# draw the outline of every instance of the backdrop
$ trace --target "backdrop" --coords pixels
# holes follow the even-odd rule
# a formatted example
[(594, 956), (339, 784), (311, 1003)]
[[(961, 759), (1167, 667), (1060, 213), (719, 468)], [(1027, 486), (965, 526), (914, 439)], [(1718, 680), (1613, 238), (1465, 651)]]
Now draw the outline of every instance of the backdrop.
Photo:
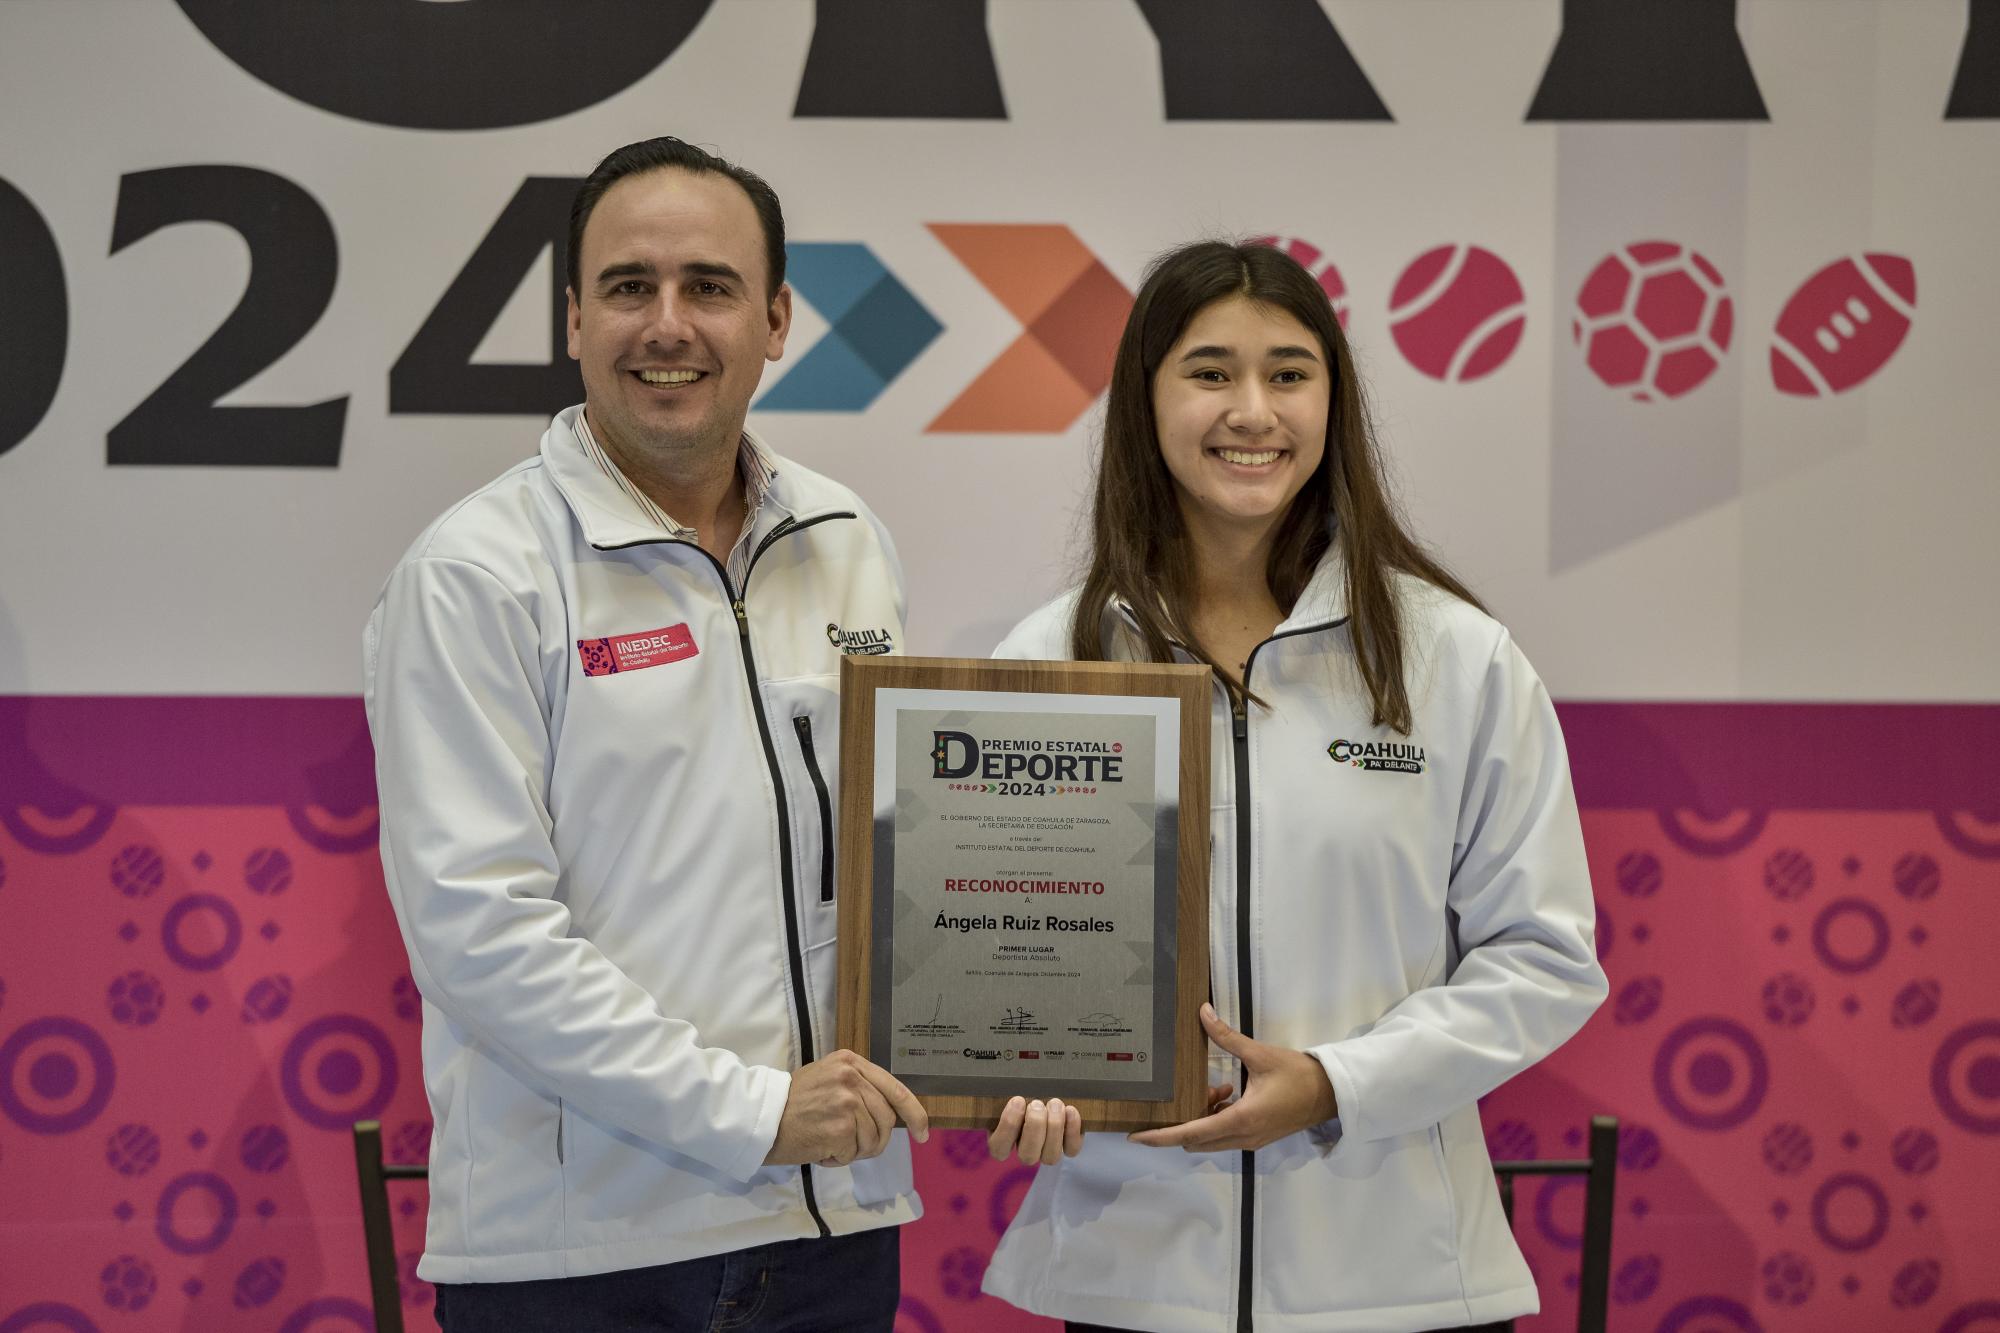
[[(1496, 1154), (1570, 1155), (1592, 1111), (1625, 1119), (1612, 1326), (1640, 1330), (2000, 1330), (1991, 1181), (2000, 1178), (2000, 985), (1976, 957), (2000, 918), (2000, 621), (1993, 609), (2000, 389), (1985, 360), (2000, 289), (2000, 0), (783, 0), (360, 0), (292, 6), (231, 0), (10, 0), (0, 30), (0, 892), (0, 1333), (127, 1329), (350, 1330), (369, 1326), (346, 1125), (378, 1115), (402, 1158), (427, 1143), (412, 988), (380, 886), (371, 760), (359, 705), (359, 629), (385, 573), (430, 516), (531, 451), (547, 414), (582, 395), (561, 343), (559, 239), (574, 181), (614, 145), (671, 131), (766, 173), (786, 199), (799, 323), (754, 412), (778, 449), (853, 484), (895, 530), (911, 580), (913, 652), (979, 654), (1068, 578), (1112, 343), (1149, 255), (1198, 235), (1265, 236), (1315, 269), (1344, 315), (1413, 521), (1513, 629), (1559, 698), (1583, 804), (1614, 1000), (1574, 1043), (1485, 1107)], [(988, 1164), (978, 1137), (946, 1135), (918, 1156), (928, 1217), (906, 1232), (905, 1330), (1043, 1327), (977, 1294), (978, 1275), (1028, 1176)], [(1518, 1228), (1555, 1330), (1571, 1320), (1581, 1187), (1526, 1187)], [(398, 1199), (406, 1271), (421, 1241), (421, 1191)], [(432, 1294), (410, 1274), (403, 1297), (421, 1328)]]

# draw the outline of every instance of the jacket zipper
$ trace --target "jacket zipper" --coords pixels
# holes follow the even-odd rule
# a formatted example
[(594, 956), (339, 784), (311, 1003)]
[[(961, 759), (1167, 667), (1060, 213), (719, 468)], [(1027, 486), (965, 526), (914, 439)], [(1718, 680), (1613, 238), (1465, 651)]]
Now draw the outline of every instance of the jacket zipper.
[[(1236, 812), (1236, 926), (1238, 1029), (1245, 1037), (1255, 1038), (1252, 977), (1252, 935), (1249, 905), (1252, 866), (1251, 845), (1252, 828), (1247, 698), (1234, 702), (1232, 724)], [(1253, 1333), (1253, 1274), (1256, 1161), (1254, 1149), (1241, 1152), (1242, 1206), (1240, 1215), (1236, 1329), (1241, 1333)], [(1254, 647), (1245, 662), (1241, 685), (1243, 695), (1249, 694), (1251, 673), (1258, 651), (1277, 640), (1334, 629), (1346, 620), (1342, 619), (1274, 634)], [(1239, 1095), (1247, 1091), (1248, 1069), (1239, 1075)]]
[(803, 757), (817, 796), (822, 838), (820, 864), (819, 902), (823, 905), (833, 903), (835, 898), (833, 863), (831, 857), (831, 813), (829, 792), (816, 757), (810, 716), (800, 713), (793, 718), (794, 727), (799, 739)]
[[(804, 980), (792, 858), (789, 817), (783, 777), (760, 692), (745, 603), (732, 584), (725, 565), (697, 544), (674, 537), (658, 540), (689, 546), (700, 552), (714, 568), (727, 595), (738, 626), (739, 644), (755, 720), (772, 781), (780, 848), (781, 890), (786, 928), (788, 973), (796, 1016), (801, 1065), (812, 1063), (816, 1057)], [(757, 561), (778, 537), (835, 519), (853, 519), (859, 516), (849, 510), (818, 515), (803, 522), (788, 518), (776, 525), (755, 548), (745, 571), (745, 590)], [(804, 1203), (821, 1239), (830, 1237), (831, 1230), (818, 1209), (811, 1165), (799, 1166)], [(658, 544), (651, 540), (627, 545)]]

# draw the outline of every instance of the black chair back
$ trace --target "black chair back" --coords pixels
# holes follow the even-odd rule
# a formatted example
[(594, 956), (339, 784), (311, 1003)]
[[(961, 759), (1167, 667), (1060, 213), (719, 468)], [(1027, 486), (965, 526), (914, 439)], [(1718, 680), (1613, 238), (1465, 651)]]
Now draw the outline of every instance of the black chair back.
[(372, 1303), (376, 1333), (404, 1333), (399, 1276), (386, 1182), (393, 1179), (427, 1179), (427, 1166), (384, 1163), (379, 1121), (355, 1122), (353, 1132)]
[(1619, 1125), (1615, 1117), (1599, 1115), (1591, 1118), (1588, 1159), (1497, 1161), (1493, 1164), (1504, 1209), (1510, 1223), (1513, 1219), (1515, 1179), (1522, 1176), (1581, 1174), (1587, 1178), (1578, 1295), (1577, 1333), (1606, 1333), (1607, 1323)]

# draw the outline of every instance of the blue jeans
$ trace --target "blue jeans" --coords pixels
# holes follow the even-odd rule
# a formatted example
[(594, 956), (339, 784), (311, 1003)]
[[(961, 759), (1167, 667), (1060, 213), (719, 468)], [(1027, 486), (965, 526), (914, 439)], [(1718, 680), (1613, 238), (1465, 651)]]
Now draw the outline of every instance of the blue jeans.
[(870, 1330), (891, 1333), (900, 1294), (899, 1228), (891, 1226), (842, 1237), (788, 1241), (689, 1261), (587, 1276), (516, 1282), (437, 1285), (436, 1312), (443, 1333), (818, 1333), (822, 1330)]

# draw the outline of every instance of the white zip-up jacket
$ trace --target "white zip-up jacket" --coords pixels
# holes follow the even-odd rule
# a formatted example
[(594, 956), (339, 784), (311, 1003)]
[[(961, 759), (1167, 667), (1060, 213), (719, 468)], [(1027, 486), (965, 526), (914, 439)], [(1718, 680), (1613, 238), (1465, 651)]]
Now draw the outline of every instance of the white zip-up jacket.
[[(1501, 1210), (1475, 1101), (1575, 1033), (1607, 992), (1594, 950), (1594, 905), (1562, 738), (1547, 692), (1503, 628), (1481, 612), (1421, 582), (1401, 580), (1414, 731), (1406, 737), (1372, 725), (1345, 618), (1342, 561), (1330, 553), (1289, 617), (1250, 658), (1248, 685), (1265, 703), (1238, 721), (1218, 687), (1212, 722), (1211, 984), (1217, 1012), (1240, 1032), (1317, 1057), (1337, 1094), (1338, 1118), (1250, 1153), (1199, 1154), (1134, 1146), (1115, 1133), (1087, 1134), (1081, 1155), (1041, 1169), (985, 1276), (985, 1290), (1033, 1312), (1134, 1329), (1211, 1333), (1223, 1329), (1395, 1332), (1497, 1321), (1537, 1310), (1537, 1292)], [(1067, 658), (1074, 593), (1030, 615), (997, 649), (998, 657)], [(1116, 611), (1106, 617), (1107, 652), (1136, 657), (1138, 636)], [(1209, 1082), (1235, 1082), (1239, 1067), (1212, 1047)]]
[(423, 1067), (434, 1120), (424, 1278), (444, 1282), (524, 1281), (673, 1262), (783, 1240), (903, 1223), (920, 1215), (903, 1131), (882, 1156), (842, 1169), (765, 1166), (796, 1067), (826, 1053), (835, 1018), (832, 792), (838, 792), (837, 670), (843, 650), (885, 651), (903, 638), (903, 578), (887, 533), (848, 489), (780, 459), (753, 533), (756, 553), (740, 590), (718, 563), (651, 517), (578, 447), (574, 407), (555, 418), (538, 453), (452, 508), (417, 540), (389, 577), (366, 631), (366, 700), (376, 748), (385, 877), (424, 1002)]

